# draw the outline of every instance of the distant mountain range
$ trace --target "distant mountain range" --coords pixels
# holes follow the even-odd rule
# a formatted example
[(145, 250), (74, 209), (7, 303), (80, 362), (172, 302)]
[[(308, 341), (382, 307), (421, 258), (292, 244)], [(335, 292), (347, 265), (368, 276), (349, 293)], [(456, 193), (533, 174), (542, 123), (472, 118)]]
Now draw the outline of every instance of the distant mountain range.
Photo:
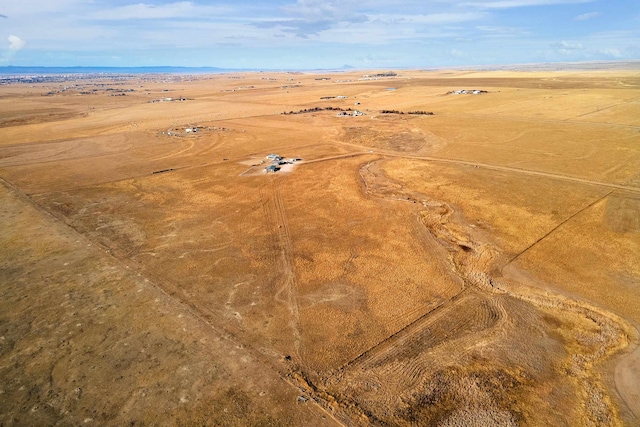
[[(0, 66), (0, 75), (36, 75), (59, 74), (199, 74), (210, 74), (230, 72), (289, 72), (293, 71), (326, 72), (352, 71), (359, 68), (346, 64), (341, 67), (330, 69), (301, 69), (297, 70), (285, 69), (233, 68), (207, 67), (158, 66), (136, 67), (117, 67), (83, 66), (52, 67), (38, 66)], [(628, 69), (635, 70), (640, 69), (640, 61), (636, 60), (626, 61), (598, 61), (567, 63), (546, 63), (460, 66), (426, 68), (425, 70), (452, 69), (465, 70), (519, 70), (523, 71), (532, 70), (542, 71), (547, 70), (585, 70), (608, 69)], [(412, 69), (411, 67), (399, 67), (395, 69)], [(419, 66), (413, 69), (422, 69)]]
[(132, 67), (105, 67), (93, 66), (50, 67), (36, 66), (0, 66), (0, 74), (140, 74), (157, 73), (161, 74), (166, 73), (183, 73), (187, 74), (200, 73), (215, 73), (241, 71), (254, 71), (252, 70), (247, 70), (212, 67), (190, 67), (168, 66)]
[[(207, 73), (242, 72), (252, 72), (263, 71), (267, 72), (282, 71), (291, 71), (289, 70), (282, 70), (239, 68), (197, 67), (165, 66), (129, 67), (111, 67), (89, 66), (46, 67), (44, 66), (0, 66), (0, 75), (37, 74), (37, 75), (48, 74), (184, 74)], [(342, 68), (334, 69), (336, 71), (341, 70), (354, 69), (354, 67), (345, 64)], [(308, 71), (332, 71), (318, 69)]]

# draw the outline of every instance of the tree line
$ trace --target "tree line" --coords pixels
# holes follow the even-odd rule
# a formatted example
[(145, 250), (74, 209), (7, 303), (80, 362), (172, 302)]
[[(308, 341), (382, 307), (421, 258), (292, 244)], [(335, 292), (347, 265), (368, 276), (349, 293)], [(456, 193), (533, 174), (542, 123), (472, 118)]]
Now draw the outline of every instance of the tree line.
[(421, 115), (434, 115), (434, 113), (433, 112), (423, 111), (422, 110), (410, 111), (406, 113), (402, 111), (396, 110), (381, 110), (381, 114), (400, 114)]
[(328, 106), (330, 107), (315, 107), (307, 109), (303, 109), (298, 111), (281, 112), (282, 115), (287, 115), (300, 114), (317, 112), (325, 110), (334, 111), (352, 111), (352, 109), (350, 108), (345, 109), (338, 107), (334, 107)]

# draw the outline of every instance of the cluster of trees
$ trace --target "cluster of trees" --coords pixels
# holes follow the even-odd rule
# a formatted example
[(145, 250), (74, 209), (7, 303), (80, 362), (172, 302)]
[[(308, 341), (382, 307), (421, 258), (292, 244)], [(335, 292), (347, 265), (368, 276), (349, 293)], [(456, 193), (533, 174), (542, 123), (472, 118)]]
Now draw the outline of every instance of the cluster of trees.
[[(417, 115), (432, 115), (435, 113), (431, 112), (418, 110), (416, 111), (410, 111), (405, 114)], [(381, 110), (382, 115), (383, 114), (404, 114), (406, 113), (405, 112), (397, 110)]]
[(339, 107), (332, 107), (328, 106), (330, 107), (315, 107), (307, 109), (296, 111), (283, 112), (282, 115), (287, 115), (300, 114), (317, 112), (325, 110), (338, 111), (352, 111), (352, 109), (351, 108), (343, 109)]

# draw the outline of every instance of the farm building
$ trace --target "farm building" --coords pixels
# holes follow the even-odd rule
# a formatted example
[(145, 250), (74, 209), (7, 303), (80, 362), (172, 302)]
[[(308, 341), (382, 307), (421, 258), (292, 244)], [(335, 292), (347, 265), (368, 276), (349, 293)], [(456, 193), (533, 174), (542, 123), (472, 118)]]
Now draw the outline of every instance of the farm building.
[(280, 169), (277, 165), (273, 164), (266, 167), (265, 170), (267, 173), (271, 172), (275, 173), (276, 172)]

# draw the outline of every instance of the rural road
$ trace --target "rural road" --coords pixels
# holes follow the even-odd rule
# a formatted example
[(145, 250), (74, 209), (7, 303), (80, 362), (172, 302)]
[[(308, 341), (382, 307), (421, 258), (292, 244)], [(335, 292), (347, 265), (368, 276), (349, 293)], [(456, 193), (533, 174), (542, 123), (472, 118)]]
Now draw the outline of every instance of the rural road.
[[(623, 185), (598, 181), (572, 176), (506, 166), (495, 165), (479, 162), (475, 162), (431, 156), (420, 156), (403, 154), (388, 150), (383, 150), (377, 149), (373, 150), (369, 149), (368, 151), (355, 153), (347, 155), (335, 156), (307, 161), (304, 163), (309, 163), (367, 154), (375, 154), (393, 157), (419, 160), (467, 166), (492, 170), (510, 172), (556, 179), (572, 182), (598, 186), (637, 193), (640, 193), (640, 187)], [(335, 144), (350, 146), (356, 148), (365, 149), (370, 148), (361, 145), (336, 141)]]

